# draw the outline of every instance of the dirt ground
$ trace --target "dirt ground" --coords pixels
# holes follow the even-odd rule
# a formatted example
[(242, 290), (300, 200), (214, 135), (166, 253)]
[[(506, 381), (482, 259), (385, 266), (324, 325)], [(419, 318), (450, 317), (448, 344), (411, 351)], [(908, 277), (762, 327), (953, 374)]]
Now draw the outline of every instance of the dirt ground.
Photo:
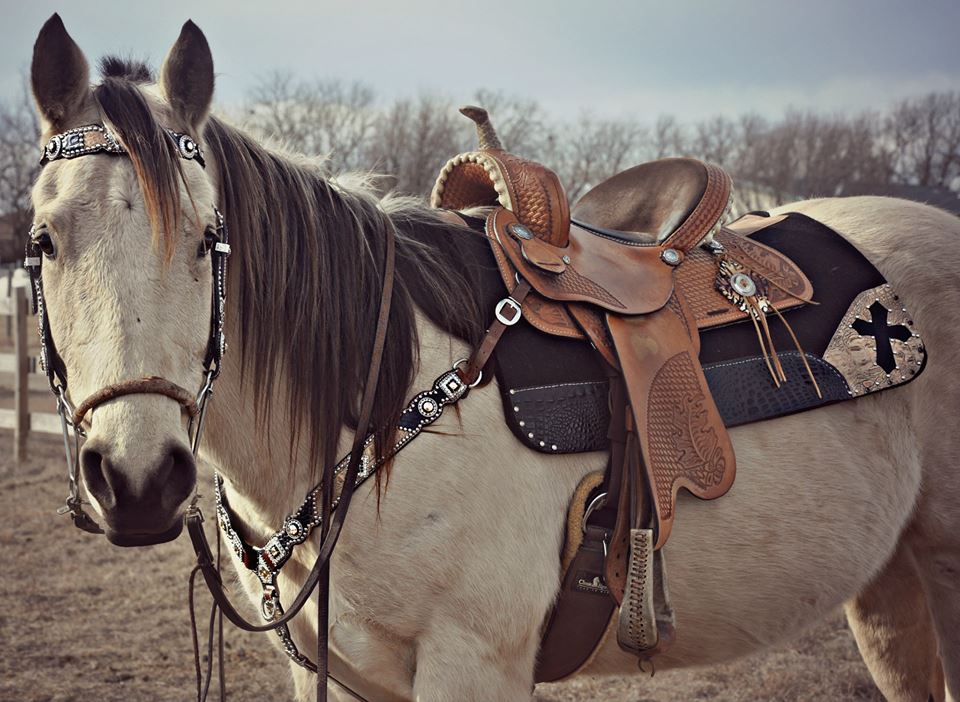
[[(142, 549), (122, 549), (73, 528), (68, 519), (55, 513), (66, 492), (65, 467), (57, 438), (31, 438), (29, 462), (18, 468), (11, 463), (12, 433), (0, 433), (0, 565), (0, 702), (181, 702), (195, 699), (195, 683), (187, 606), (187, 578), (194, 558), (186, 536), (168, 544)], [(585, 679), (537, 687), (537, 702), (575, 702), (598, 700), (633, 702), (674, 702), (700, 700), (739, 702), (766, 700), (801, 701), (882, 700), (862, 662), (840, 615), (789, 646), (726, 666), (627, 678)], [(286, 658), (272, 647), (267, 635), (246, 634), (227, 625), (226, 641), (228, 698), (235, 701), (290, 699)], [(208, 607), (209, 599), (198, 585), (198, 614)]]

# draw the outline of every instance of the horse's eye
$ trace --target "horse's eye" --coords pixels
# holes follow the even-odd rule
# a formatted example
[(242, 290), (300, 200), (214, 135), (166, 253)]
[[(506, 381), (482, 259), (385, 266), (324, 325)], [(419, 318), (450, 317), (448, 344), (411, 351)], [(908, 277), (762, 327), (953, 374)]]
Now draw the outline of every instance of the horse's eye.
[(44, 256), (50, 259), (54, 259), (56, 256), (56, 248), (48, 230), (44, 229), (38, 229), (33, 237), (34, 244), (40, 249)]
[(219, 236), (215, 230), (209, 227), (205, 232), (202, 240), (198, 248), (198, 257), (204, 257), (211, 251), (219, 240)]

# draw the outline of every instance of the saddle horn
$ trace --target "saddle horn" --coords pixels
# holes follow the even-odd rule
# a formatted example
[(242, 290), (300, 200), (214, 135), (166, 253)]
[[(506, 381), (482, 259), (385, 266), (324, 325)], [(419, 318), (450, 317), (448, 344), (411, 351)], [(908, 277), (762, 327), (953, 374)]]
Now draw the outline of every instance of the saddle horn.
[(461, 113), (475, 122), (477, 130), (480, 150), (486, 151), (493, 150), (503, 150), (502, 144), (489, 118), (488, 113), (483, 107), (469, 105), (459, 108)]

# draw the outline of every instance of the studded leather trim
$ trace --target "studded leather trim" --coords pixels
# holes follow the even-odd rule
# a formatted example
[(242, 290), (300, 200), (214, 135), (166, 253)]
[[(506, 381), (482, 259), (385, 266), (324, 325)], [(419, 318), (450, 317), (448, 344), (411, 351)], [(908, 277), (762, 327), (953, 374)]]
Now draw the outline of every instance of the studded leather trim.
[[(279, 618), (283, 613), (277, 577), (284, 564), (289, 560), (295, 547), (307, 540), (314, 529), (322, 524), (322, 511), (319, 503), (322, 493), (322, 485), (318, 485), (309, 492), (298, 509), (286, 518), (282, 527), (269, 538), (261, 548), (246, 542), (234, 528), (224, 489), (224, 483), (220, 474), (215, 474), (215, 500), (218, 523), (233, 553), (243, 566), (256, 574), (262, 585), (261, 615), (267, 622)], [(363, 445), (363, 455), (356, 481), (358, 487), (426, 428), (438, 419), (446, 406), (457, 402), (467, 394), (469, 388), (454, 369), (441, 375), (429, 390), (420, 393), (411, 400), (401, 414), (396, 431), (396, 440), (388, 450), (378, 456), (374, 443), (374, 435), (367, 436)], [(293, 641), (287, 625), (275, 629), (285, 651), (292, 660), (303, 667), (312, 670), (310, 661), (301, 653)], [(350, 458), (349, 454), (339, 461), (334, 470), (333, 509), (338, 504)]]
[[(44, 165), (52, 161), (77, 157), (102, 152), (112, 154), (126, 154), (127, 150), (116, 136), (102, 124), (92, 124), (75, 128), (52, 136), (42, 148), (40, 164)], [(187, 160), (193, 160), (205, 167), (202, 151), (196, 141), (189, 135), (169, 129), (164, 129), (173, 141), (181, 157)]]

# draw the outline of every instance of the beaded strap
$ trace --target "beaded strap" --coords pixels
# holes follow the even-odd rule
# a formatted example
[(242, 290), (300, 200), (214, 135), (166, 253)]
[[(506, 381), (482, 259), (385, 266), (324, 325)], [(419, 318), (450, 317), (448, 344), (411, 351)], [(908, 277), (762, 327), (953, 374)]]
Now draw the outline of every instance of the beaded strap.
[[(319, 503), (322, 485), (315, 486), (308, 494), (296, 511), (285, 519), (283, 527), (272, 535), (262, 547), (255, 547), (244, 541), (234, 528), (224, 491), (224, 479), (216, 472), (214, 478), (214, 492), (218, 524), (236, 558), (249, 570), (256, 574), (263, 589), (260, 607), (262, 617), (269, 622), (283, 615), (277, 577), (284, 564), (289, 560), (295, 547), (307, 540), (314, 529), (321, 525), (322, 519)], [(402, 411), (396, 430), (396, 440), (389, 450), (378, 456), (374, 444), (374, 435), (370, 435), (364, 440), (361, 462), (355, 485), (360, 485), (442, 415), (443, 409), (463, 398), (470, 388), (454, 369), (441, 375), (429, 390), (417, 394)], [(284, 625), (275, 629), (285, 651), (290, 658), (303, 667), (315, 672), (315, 666), (301, 653), (292, 639), (288, 627)], [(347, 467), (350, 461), (349, 453), (337, 463), (334, 472), (333, 508), (338, 504)]]

